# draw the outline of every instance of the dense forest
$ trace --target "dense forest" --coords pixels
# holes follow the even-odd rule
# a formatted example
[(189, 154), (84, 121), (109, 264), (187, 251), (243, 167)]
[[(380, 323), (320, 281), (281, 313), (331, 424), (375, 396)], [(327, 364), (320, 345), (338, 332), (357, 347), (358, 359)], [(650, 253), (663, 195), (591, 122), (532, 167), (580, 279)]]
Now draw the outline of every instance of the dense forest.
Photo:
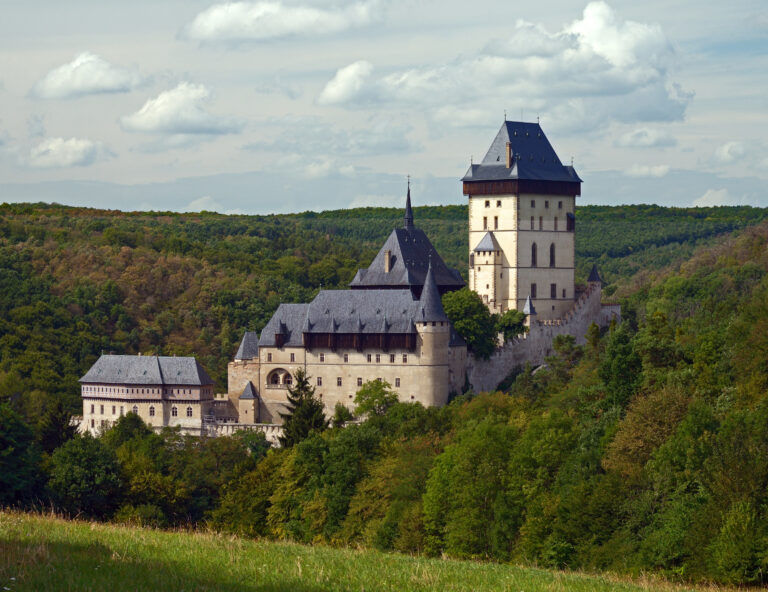
[[(670, 209), (645, 206), (579, 208), (577, 227), (578, 278), (596, 261), (608, 281), (607, 291), (623, 303), (624, 323), (605, 332), (591, 331), (584, 347), (561, 337), (544, 369), (520, 369), (497, 394), (465, 393), (441, 409), (394, 402), (382, 386), (375, 400), (359, 400), (361, 424), (317, 430), (276, 451), (254, 434), (208, 440), (183, 437), (171, 430), (155, 435), (131, 415), (100, 438), (74, 437), (66, 428), (67, 411), (77, 407), (77, 380), (101, 350), (197, 353), (219, 381), (243, 328), (259, 329), (279, 301), (309, 299), (320, 286), (343, 286), (358, 266), (365, 266), (401, 215), (397, 210), (365, 210), (258, 217), (100, 212), (55, 206), (15, 205), (0, 209), (0, 398), (0, 489), (0, 504), (51, 504), (68, 513), (160, 526), (196, 523), (240, 534), (336, 545), (361, 544), (386, 550), (529, 563), (543, 566), (636, 573), (654, 569), (674, 578), (739, 583), (768, 582), (768, 262), (767, 211), (749, 208)], [(462, 269), (466, 253), (465, 208), (416, 208), (416, 224), (425, 229), (448, 263)]]

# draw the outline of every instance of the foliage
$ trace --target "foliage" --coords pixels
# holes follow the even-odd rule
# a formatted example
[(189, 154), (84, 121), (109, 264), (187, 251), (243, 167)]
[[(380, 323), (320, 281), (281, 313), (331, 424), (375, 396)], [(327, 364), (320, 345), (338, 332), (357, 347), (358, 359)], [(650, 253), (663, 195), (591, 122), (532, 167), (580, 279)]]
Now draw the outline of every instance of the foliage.
[(0, 507), (31, 501), (36, 493), (36, 487), (40, 480), (40, 452), (34, 440), (34, 435), (31, 429), (25, 424), (20, 416), (12, 410), (8, 404), (0, 403)]
[(398, 402), (398, 397), (397, 393), (391, 390), (391, 385), (386, 381), (379, 379), (367, 381), (357, 390), (354, 400), (355, 406), (355, 414), (359, 417), (370, 415), (382, 415), (386, 414), (387, 410)]
[(492, 315), (478, 294), (466, 288), (462, 289), (444, 294), (442, 298), (442, 302), (445, 312), (456, 331), (466, 342), (469, 349), (481, 358), (488, 358), (497, 346), (497, 323), (495, 315)]
[(524, 325), (526, 316), (523, 312), (511, 309), (496, 317), (496, 331), (503, 334), (505, 340), (510, 340), (517, 336), (526, 332), (528, 328)]
[(304, 370), (299, 368), (294, 375), (294, 384), (288, 388), (287, 403), (287, 413), (281, 415), (283, 422), (283, 433), (280, 437), (281, 446), (289, 447), (299, 443), (313, 433), (325, 430), (329, 424), (324, 413), (324, 403), (314, 396), (315, 390), (310, 384), (309, 379)]

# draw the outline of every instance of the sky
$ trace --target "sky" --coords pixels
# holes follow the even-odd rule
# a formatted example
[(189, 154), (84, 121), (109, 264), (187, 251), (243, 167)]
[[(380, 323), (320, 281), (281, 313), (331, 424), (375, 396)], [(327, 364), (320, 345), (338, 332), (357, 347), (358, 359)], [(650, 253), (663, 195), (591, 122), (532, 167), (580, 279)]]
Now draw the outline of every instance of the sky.
[(0, 23), (0, 202), (39, 201), (124, 210), (163, 210), (261, 214), (367, 206), (402, 206), (409, 174), (414, 205), (465, 203), (460, 181), (472, 160), (480, 161), (504, 120), (539, 121), (562, 161), (571, 162), (584, 181), (579, 204), (768, 205), (768, 6), (764, 0), (734, 0), (728, 3), (648, 0), (644, 2), (540, 0), (536, 2), (427, 0), (276, 0), (232, 2), (189, 0), (28, 0), (2, 3)]

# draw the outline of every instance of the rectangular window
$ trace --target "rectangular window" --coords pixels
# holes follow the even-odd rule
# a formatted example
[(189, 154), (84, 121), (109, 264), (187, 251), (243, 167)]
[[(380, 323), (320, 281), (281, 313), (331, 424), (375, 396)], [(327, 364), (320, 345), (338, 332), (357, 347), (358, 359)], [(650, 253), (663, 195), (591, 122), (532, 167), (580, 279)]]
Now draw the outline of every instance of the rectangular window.
[(558, 229), (558, 219), (556, 216), (554, 219), (554, 230), (557, 231)]
[(490, 200), (485, 200), (485, 206), (486, 208), (490, 207)]
[(537, 296), (537, 286), (534, 282), (533, 284), (531, 284), (530, 294), (532, 299), (535, 299)]
[(531, 208), (535, 208), (535, 200), (531, 200)]
[(556, 299), (557, 295), (556, 297), (557, 291), (556, 284), (552, 283), (554, 284), (551, 284), (551, 297), (552, 299)]
[(545, 208), (548, 208), (549, 206), (549, 201), (547, 200), (545, 200)]
[(268, 353), (267, 356), (267, 360), (268, 362), (272, 362), (272, 353)]
[(558, 209), (562, 209), (563, 205), (563, 203), (564, 202), (560, 201), (558, 203)]
[(363, 382), (361, 377), (358, 377), (357, 380), (357, 385), (358, 387), (362, 386)]
[(483, 228), (484, 230), (488, 228), (488, 221), (487, 217), (483, 217)]
[(322, 386), (322, 377), (318, 376), (317, 379), (317, 386)]
[(494, 216), (494, 229), (497, 230), (498, 228), (498, 216)]
[(372, 356), (371, 354), (367, 354), (367, 361), (369, 364), (372, 360)]
[(380, 354), (377, 354), (376, 353), (375, 358), (376, 363), (380, 363), (381, 359), (380, 361)]
[(290, 362), (295, 362), (295, 355), (296, 354), (292, 353), (290, 355)]
[(102, 405), (100, 405), (100, 414), (103, 415), (104, 413), (104, 406)]
[(337, 386), (342, 386), (342, 377), (337, 377)]
[(496, 205), (496, 207), (501, 207), (502, 202), (500, 201), (502, 200), (497, 200)]
[(402, 357), (402, 363), (406, 364), (408, 360), (408, 358), (407, 354), (403, 354)]
[(112, 408), (112, 415), (115, 415), (116, 413), (116, 406), (113, 405)]
[(540, 216), (539, 219), (539, 230), (543, 230), (543, 217)]
[(91, 407), (91, 414), (95, 413), (95, 405), (92, 404)]
[(321, 363), (325, 361), (325, 355), (324, 353), (320, 353), (319, 356), (319, 360)]
[(94, 428), (95, 426), (95, 420), (93, 419), (91, 419), (91, 428)]
[(395, 381), (395, 387), (399, 388), (400, 386), (400, 378), (396, 378)]
[(535, 229), (535, 220), (534, 216), (531, 216), (530, 221), (530, 229), (533, 230)]
[(343, 356), (343, 359), (345, 363), (348, 363), (349, 359), (349, 355), (345, 353)]
[(562, 292), (562, 298), (566, 299), (566, 289), (563, 289)]
[(390, 363), (393, 364), (395, 363), (395, 354), (390, 354)]

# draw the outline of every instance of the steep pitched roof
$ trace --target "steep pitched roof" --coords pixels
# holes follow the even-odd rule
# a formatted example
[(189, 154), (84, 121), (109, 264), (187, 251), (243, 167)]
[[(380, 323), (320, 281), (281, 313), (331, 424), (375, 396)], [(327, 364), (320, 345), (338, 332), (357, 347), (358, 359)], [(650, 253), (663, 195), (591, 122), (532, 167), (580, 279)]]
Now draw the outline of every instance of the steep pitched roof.
[(419, 309), (416, 321), (426, 322), (449, 321), (443, 308), (440, 295), (434, 279), (433, 271), (430, 264), (425, 280), (419, 303)]
[(535, 315), (537, 314), (534, 306), (531, 299), (530, 294), (527, 298), (522, 312), (527, 315), (532, 316), (530, 315)]
[(501, 249), (493, 233), (489, 231), (485, 234), (481, 240), (473, 250), (475, 252), (479, 252), (496, 251)]
[[(505, 121), (496, 136), (483, 160), (480, 164), (472, 164), (462, 180), (466, 181), (511, 180), (527, 180), (581, 182), (573, 167), (563, 165), (538, 123), (532, 123)], [(512, 163), (511, 168), (506, 167), (506, 143), (511, 143)]]
[(141, 356), (121, 355), (102, 355), (79, 381), (83, 383), (116, 384), (147, 385), (178, 385), (201, 386), (214, 384), (212, 379), (194, 357)]
[(250, 400), (257, 399), (258, 396), (253, 385), (251, 381), (248, 381), (242, 393), (239, 398), (243, 400)]
[(258, 337), (258, 332), (245, 332), (240, 344), (239, 348), (235, 356), (235, 360), (243, 360), (252, 359), (258, 357), (258, 348), (259, 344)]
[(589, 275), (587, 281), (589, 283), (597, 282), (602, 284), (602, 279), (599, 274), (596, 264), (593, 264)]

